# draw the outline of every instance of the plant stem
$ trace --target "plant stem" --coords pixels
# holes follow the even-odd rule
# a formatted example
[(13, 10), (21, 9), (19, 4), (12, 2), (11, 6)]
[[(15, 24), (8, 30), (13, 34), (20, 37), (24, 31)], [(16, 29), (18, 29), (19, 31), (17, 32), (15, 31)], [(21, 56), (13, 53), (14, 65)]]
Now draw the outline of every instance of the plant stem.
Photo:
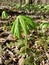
[(26, 48), (28, 47), (27, 40), (28, 38), (26, 34), (25, 39), (25, 47), (26, 45), (25, 50), (25, 54), (26, 52)]

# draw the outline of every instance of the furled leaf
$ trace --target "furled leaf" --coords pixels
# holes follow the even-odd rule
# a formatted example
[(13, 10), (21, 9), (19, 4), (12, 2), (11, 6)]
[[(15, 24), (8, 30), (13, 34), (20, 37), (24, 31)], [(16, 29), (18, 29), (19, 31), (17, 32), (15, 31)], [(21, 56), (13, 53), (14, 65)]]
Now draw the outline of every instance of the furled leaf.
[(13, 35), (14, 33), (15, 23), (17, 22), (13, 22), (13, 25), (11, 31)]
[(40, 28), (45, 29), (49, 27), (49, 24), (47, 23), (42, 23), (41, 25), (40, 23)]
[(35, 29), (37, 25), (36, 24), (33, 19), (27, 16), (21, 16), (27, 23), (28, 24), (34, 29)]
[[(15, 37), (16, 35), (19, 39), (21, 36), (21, 28), (24, 33), (26, 37), (28, 33), (28, 31), (30, 28), (35, 29), (36, 28), (36, 24), (31, 18), (27, 16), (19, 15), (14, 22), (12, 28), (12, 33), (13, 33)], [(29, 29), (28, 30), (28, 28), (29, 28)]]
[(21, 33), (19, 23), (18, 17), (14, 22), (12, 29), (12, 33), (13, 33), (15, 37), (16, 35), (19, 39), (21, 37)]
[(21, 18), (20, 21), (21, 26), (26, 36), (28, 32), (26, 22), (20, 17)]
[(40, 24), (40, 28), (42, 32), (42, 33), (46, 32), (49, 27), (49, 23), (42, 23)]
[(2, 13), (2, 19), (6, 19), (8, 16), (8, 15), (4, 10)]

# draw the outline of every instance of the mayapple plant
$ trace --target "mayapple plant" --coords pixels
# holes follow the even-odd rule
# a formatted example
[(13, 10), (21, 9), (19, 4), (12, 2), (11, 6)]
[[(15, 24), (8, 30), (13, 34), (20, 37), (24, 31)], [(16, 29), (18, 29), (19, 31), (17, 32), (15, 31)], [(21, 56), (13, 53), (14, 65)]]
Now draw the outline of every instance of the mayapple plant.
[(2, 19), (6, 19), (8, 16), (8, 15), (4, 10), (2, 13)]
[(40, 27), (43, 33), (46, 32), (47, 28), (49, 27), (49, 23), (42, 23), (41, 22)]
[[(22, 44), (23, 43), (22, 34), (21, 36), (22, 30), (25, 35), (25, 51), (28, 46), (27, 42), (28, 38), (28, 36), (29, 32), (28, 34), (29, 30), (34, 29), (36, 29), (36, 25), (37, 26), (33, 19), (27, 16), (19, 15), (19, 17), (18, 15), (16, 19), (13, 23), (13, 25), (11, 31), (14, 36), (21, 40), (22, 40)], [(23, 51), (22, 48), (21, 50)], [(23, 48), (24, 50), (24, 47)]]
[(35, 29), (36, 29), (36, 24), (33, 19), (27, 16), (20, 15), (18, 16), (17, 17), (13, 24), (12, 28), (11, 32), (12, 30), (12, 34), (14, 34), (14, 36), (18, 36), (16, 37), (21, 38), (21, 31), (22, 29), (25, 35), (25, 38), (28, 33), (28, 29), (32, 29), (30, 28)]

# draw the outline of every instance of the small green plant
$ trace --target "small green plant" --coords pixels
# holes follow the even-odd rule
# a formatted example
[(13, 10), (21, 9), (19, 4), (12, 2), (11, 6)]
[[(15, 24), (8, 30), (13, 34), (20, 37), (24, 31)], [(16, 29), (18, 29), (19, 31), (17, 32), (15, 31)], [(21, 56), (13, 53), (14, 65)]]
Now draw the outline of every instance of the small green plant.
[[(34, 43), (35, 44), (36, 48), (33, 48), (32, 45), (34, 44), (32, 42), (31, 40), (33, 39), (33, 40), (35, 40), (35, 38), (34, 39), (33, 38), (31, 39), (31, 37), (29, 37), (29, 29), (31, 32), (33, 30), (37, 32), (37, 27), (38, 27), (37, 24), (34, 22), (34, 20), (31, 18), (27, 16), (20, 15), (16, 18), (16, 20), (13, 22), (13, 25), (11, 31), (14, 36), (18, 38), (18, 40), (17, 40), (17, 45), (19, 49), (18, 54), (23, 55), (26, 57), (22, 63), (22, 65), (39, 65), (38, 62), (40, 60), (42, 61), (45, 58), (44, 52), (47, 50), (47, 46), (49, 42), (48, 40), (49, 40), (49, 38), (46, 40), (47, 37), (46, 38), (44, 37), (45, 38), (37, 37), (37, 39), (36, 39), (37, 41), (35, 41), (36, 43)], [(49, 26), (49, 24), (46, 23), (43, 23), (39, 25), (40, 29), (45, 29), (46, 28), (47, 29), (47, 27)], [(40, 44), (42, 46), (43, 44), (44, 52), (42, 52), (43, 51), (38, 49), (40, 47)], [(22, 38), (22, 33), (24, 33), (24, 35), (26, 37)], [(28, 43), (28, 38), (30, 38)], [(34, 37), (33, 35), (32, 37)], [(42, 53), (43, 53), (43, 56)], [(43, 59), (41, 60), (41, 59)], [(38, 36), (38, 35), (37, 35)], [(42, 36), (43, 37), (43, 36)], [(40, 38), (40, 39), (39, 38)], [(30, 42), (31, 41), (31, 42)], [(48, 41), (48, 42), (47, 41)], [(45, 43), (45, 44), (44, 44)], [(31, 45), (30, 44), (31, 44)], [(31, 46), (31, 47), (30, 46)], [(27, 57), (26, 56), (27, 56)]]
[(6, 19), (8, 16), (8, 15), (4, 10), (2, 13), (2, 19)]
[(16, 37), (21, 38), (21, 32), (23, 29), (23, 31), (25, 35), (26, 38), (27, 36), (29, 28), (30, 29), (36, 29), (36, 22), (35, 24), (34, 20), (27, 16), (19, 15), (16, 19), (13, 24), (12, 28), (11, 32), (12, 30), (12, 34), (14, 34), (14, 36), (18, 36)]
[(42, 23), (41, 22), (40, 27), (42, 31), (42, 32), (46, 32), (47, 28), (49, 27), (49, 23)]
[[(33, 19), (27, 16), (19, 15), (16, 19), (13, 24), (12, 29), (11, 31), (14, 36), (17, 37), (18, 37), (18, 39), (22, 41), (22, 45), (21, 43), (22, 46), (23, 42), (21, 33), (23, 32), (25, 35), (25, 44), (23, 48), (25, 49), (25, 53), (26, 51), (27, 47), (28, 49), (27, 39), (28, 41), (28, 36), (29, 32), (28, 34), (30, 28), (30, 31), (32, 29), (36, 29), (36, 25), (37, 26)], [(20, 52), (23, 51), (21, 47)]]

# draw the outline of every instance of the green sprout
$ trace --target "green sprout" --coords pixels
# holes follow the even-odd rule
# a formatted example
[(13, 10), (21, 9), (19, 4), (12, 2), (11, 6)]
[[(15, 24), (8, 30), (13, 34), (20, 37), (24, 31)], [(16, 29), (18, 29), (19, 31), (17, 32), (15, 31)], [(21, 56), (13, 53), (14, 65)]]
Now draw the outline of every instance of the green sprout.
[(36, 24), (33, 19), (27, 16), (19, 15), (16, 19), (13, 24), (12, 28), (11, 32), (12, 30), (12, 34), (14, 34), (14, 36), (18, 36), (16, 37), (21, 38), (21, 32), (23, 29), (23, 31), (25, 35), (25, 38), (27, 36), (28, 32), (28, 30), (32, 28), (32, 29), (36, 29)]
[(8, 16), (8, 15), (4, 10), (2, 13), (2, 19), (6, 19)]
[(42, 31), (42, 32), (46, 32), (47, 28), (48, 30), (49, 24), (47, 23), (42, 23), (41, 22), (40, 27)]
[[(23, 43), (24, 42), (21, 34), (22, 34), (23, 31), (24, 34), (25, 44), (23, 48), (20, 49), (20, 52), (23, 52), (24, 49), (25, 53), (27, 52), (28, 44), (27, 45), (28, 41), (27, 43), (28, 39), (29, 30), (36, 29), (36, 24), (33, 19), (27, 16), (19, 15), (14, 22), (11, 30), (12, 34), (20, 40), (22, 41), (22, 45)], [(22, 51), (22, 49), (23, 49), (23, 50)]]

